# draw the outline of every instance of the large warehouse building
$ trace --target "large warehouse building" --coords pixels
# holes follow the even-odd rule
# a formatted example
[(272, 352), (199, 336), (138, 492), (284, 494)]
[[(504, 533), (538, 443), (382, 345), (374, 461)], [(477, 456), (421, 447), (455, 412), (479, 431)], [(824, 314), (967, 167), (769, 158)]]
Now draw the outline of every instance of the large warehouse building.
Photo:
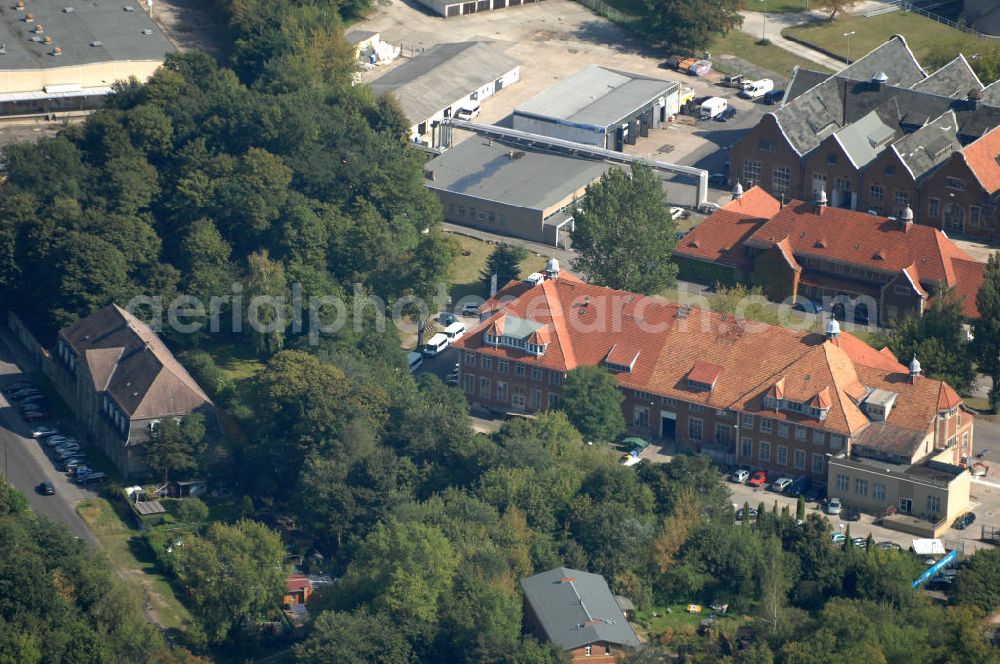
[(489, 11), (530, 4), (540, 0), (473, 0), (469, 1), (457, 0), (419, 0), (422, 4), (442, 16), (451, 17)]
[(396, 98), (403, 112), (411, 123), (411, 138), (420, 139), (432, 132), (436, 122), (453, 116), (462, 106), (472, 102), (480, 102), (519, 80), (521, 71), (518, 63), (504, 53), (509, 44), (483, 41), (440, 44), (401, 64), (372, 82), (371, 86), (378, 95), (390, 94)]
[(100, 105), (113, 82), (134, 77), (144, 82), (163, 62), (166, 55), (175, 49), (146, 13), (130, 0), (89, 0), (75, 4), (70, 0), (26, 0), (0, 4), (0, 115), (92, 109)]
[(569, 246), (574, 225), (573, 215), (575, 204), (583, 196), (588, 185), (602, 176), (610, 167), (608, 163), (530, 151), (507, 146), (498, 141), (473, 136), (441, 154), (425, 166), (426, 185), (438, 195), (447, 221), (500, 234), (563, 247)]
[(650, 128), (656, 128), (677, 112), (679, 103), (679, 85), (674, 82), (618, 71), (595, 65), (590, 65), (515, 109), (513, 116), (513, 129), (620, 151), (628, 144), (635, 144), (638, 137), (647, 136)]

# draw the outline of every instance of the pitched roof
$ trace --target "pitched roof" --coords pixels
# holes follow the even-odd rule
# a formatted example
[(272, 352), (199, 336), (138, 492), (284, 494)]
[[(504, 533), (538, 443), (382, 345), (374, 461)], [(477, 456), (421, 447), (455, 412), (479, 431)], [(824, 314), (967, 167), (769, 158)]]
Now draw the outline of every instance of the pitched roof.
[(780, 210), (780, 202), (760, 187), (752, 187), (740, 199), (731, 201), (700, 223), (679, 241), (675, 251), (679, 255), (711, 261), (742, 268), (748, 266), (748, 260), (742, 249), (743, 242), (752, 235), (771, 217)]
[(851, 123), (834, 133), (834, 138), (840, 144), (855, 168), (861, 169), (873, 161), (879, 154), (884, 146), (896, 137), (896, 129), (886, 124), (874, 109), (855, 122)]
[(954, 152), (963, 149), (958, 134), (958, 122), (954, 112), (950, 109), (929, 123), (909, 134), (905, 135), (894, 142), (890, 148), (895, 151), (914, 179), (919, 180), (948, 159)]
[(883, 73), (887, 76), (886, 85), (901, 87), (911, 87), (926, 77), (926, 73), (919, 64), (903, 36), (897, 34), (862, 57), (840, 72), (840, 76), (862, 81), (869, 81), (877, 74)]
[(97, 391), (106, 391), (109, 397), (132, 419), (154, 419), (160, 417), (184, 415), (211, 403), (210, 399), (148, 325), (117, 305), (110, 305), (60, 331), (60, 335), (86, 365)]
[(293, 574), (286, 578), (286, 592), (294, 592), (308, 590), (312, 590), (312, 584), (310, 579), (304, 575), (298, 574)]
[(1000, 127), (997, 127), (963, 149), (962, 153), (968, 166), (984, 189), (990, 194), (1000, 190), (1000, 152)]
[(564, 650), (569, 650), (597, 642), (604, 642), (638, 649), (640, 643), (604, 578), (599, 575), (563, 567), (560, 567), (519, 580), (526, 600), (549, 640)]
[[(581, 365), (600, 366), (610, 353), (634, 360), (630, 371), (613, 373), (620, 386), (721, 409), (767, 413), (768, 417), (817, 426), (847, 436), (867, 427), (869, 420), (858, 404), (867, 394), (867, 388), (882, 388), (902, 394), (889, 422), (918, 429), (937, 413), (939, 381), (921, 378), (922, 391), (891, 386), (908, 377), (908, 370), (886, 349), (879, 351), (845, 331), (832, 341), (822, 335), (752, 322), (651, 297), (622, 292), (559, 277), (524, 290), (513, 281), (486, 304), (494, 314), (455, 343), (457, 347), (563, 373)], [(550, 325), (556, 334), (545, 353), (538, 357), (513, 348), (485, 345), (482, 334), (502, 315), (524, 317)], [(805, 414), (764, 409), (762, 399), (767, 394), (808, 403), (829, 404), (829, 412), (822, 423)], [(692, 380), (713, 385), (710, 392), (688, 382)]]
[(797, 65), (792, 70), (791, 80), (786, 88), (786, 92), (782, 103), (788, 103), (808, 90), (829, 78), (831, 74), (805, 69)]
[(954, 291), (961, 303), (963, 315), (967, 318), (971, 319), (980, 317), (976, 302), (977, 295), (983, 284), (985, 276), (985, 265), (974, 260), (958, 258), (952, 261), (955, 277)]
[(491, 83), (518, 66), (517, 62), (506, 54), (507, 45), (488, 41), (470, 41), (466, 42), (439, 44), (410, 59), (372, 81), (371, 87), (377, 95), (391, 94), (397, 99), (404, 114), (412, 124), (421, 123), (459, 99), (463, 99), (487, 83)]
[(970, 90), (983, 90), (983, 85), (964, 56), (960, 53), (955, 59), (943, 66), (927, 77), (912, 85), (910, 89), (936, 94), (955, 99), (966, 99)]

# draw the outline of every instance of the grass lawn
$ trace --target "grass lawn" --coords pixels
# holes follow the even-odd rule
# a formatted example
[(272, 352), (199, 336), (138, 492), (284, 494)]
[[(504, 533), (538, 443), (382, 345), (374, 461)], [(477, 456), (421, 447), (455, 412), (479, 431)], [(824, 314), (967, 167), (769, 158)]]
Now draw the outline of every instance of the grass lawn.
[(804, 12), (810, 9), (815, 9), (816, 4), (815, 0), (767, 0), (766, 4), (756, 0), (746, 0), (743, 9), (750, 11), (760, 12), (765, 11), (770, 14), (783, 14)]
[[(632, 622), (652, 638), (661, 635), (667, 627), (675, 631), (696, 630), (702, 620), (708, 619), (713, 613), (710, 607), (704, 605), (701, 613), (687, 613), (687, 604), (654, 607), (648, 610), (636, 612)], [(728, 616), (718, 619), (725, 622), (738, 621), (736, 616)]]
[(801, 58), (790, 52), (771, 44), (761, 45), (756, 43), (756, 38), (739, 30), (735, 30), (726, 35), (717, 36), (712, 39), (708, 48), (709, 52), (713, 54), (713, 61), (720, 54), (728, 54), (736, 56), (753, 64), (786, 77), (790, 76), (792, 70), (796, 65), (818, 71), (825, 71), (824, 67), (814, 62)]
[(822, 21), (785, 29), (782, 34), (790, 35), (843, 57), (847, 56), (847, 41), (843, 34), (847, 32), (856, 32), (851, 38), (851, 59), (856, 60), (886, 41), (894, 34), (902, 34), (918, 60), (925, 65), (930, 62), (932, 53), (942, 54), (942, 48), (948, 51), (946, 61), (952, 59), (961, 51), (968, 57), (978, 52), (990, 50), (993, 45), (991, 41), (978, 38), (914, 13), (898, 11), (868, 18), (861, 16), (845, 16), (834, 21)]
[(249, 337), (246, 337), (248, 344), (240, 345), (229, 339), (213, 338), (199, 345), (198, 349), (209, 353), (228, 378), (238, 383), (255, 375), (264, 365), (249, 346)]
[[(473, 238), (453, 234), (451, 236), (457, 247), (457, 254), (449, 270), (449, 282), (451, 286), (450, 294), (455, 303), (463, 297), (474, 295), (483, 296), (487, 294), (480, 280), (480, 272), (485, 268), (488, 257), (496, 246)], [(547, 258), (532, 253), (521, 264), (521, 277), (544, 268)]]
[(181, 603), (168, 579), (159, 571), (154, 556), (137, 531), (127, 525), (126, 505), (113, 506), (111, 502), (102, 498), (90, 498), (77, 505), (77, 511), (88, 527), (101, 543), (102, 548), (113, 566), (125, 577), (141, 586), (159, 617), (161, 626), (167, 629), (183, 630), (190, 623), (191, 615)]

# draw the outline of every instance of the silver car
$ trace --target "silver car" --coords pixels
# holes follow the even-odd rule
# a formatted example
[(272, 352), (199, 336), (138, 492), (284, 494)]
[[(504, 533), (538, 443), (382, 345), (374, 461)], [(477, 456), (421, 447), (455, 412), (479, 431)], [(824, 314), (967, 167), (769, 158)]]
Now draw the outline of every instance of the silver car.
[(841, 502), (839, 498), (831, 498), (827, 506), (826, 510), (829, 515), (839, 515), (841, 512), (842, 506)]

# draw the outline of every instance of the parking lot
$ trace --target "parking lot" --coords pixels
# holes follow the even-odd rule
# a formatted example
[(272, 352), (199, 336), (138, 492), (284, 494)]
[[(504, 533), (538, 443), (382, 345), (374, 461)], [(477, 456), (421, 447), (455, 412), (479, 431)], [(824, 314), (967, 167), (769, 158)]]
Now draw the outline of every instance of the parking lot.
[[(445, 19), (430, 13), (415, 3), (393, 0), (355, 28), (379, 32), (382, 40), (403, 46), (403, 54), (415, 54), (436, 44), (472, 40), (492, 40), (510, 44), (506, 53), (521, 64), (520, 81), (484, 101), (478, 122), (505, 124), (514, 108), (589, 64), (597, 64), (630, 72), (676, 81), (693, 89), (696, 96), (725, 96), (738, 114), (729, 122), (697, 121), (683, 116), (626, 148), (626, 152), (672, 163), (696, 166), (714, 172), (724, 171), (728, 160), (728, 149), (771, 108), (736, 97), (736, 90), (715, 83), (721, 76), (713, 73), (707, 79), (689, 76), (663, 68), (664, 54), (633, 38), (621, 28), (574, 2), (555, 0), (505, 10)], [(668, 184), (668, 198), (685, 205), (688, 187), (674, 192)], [(727, 194), (728, 187), (713, 190), (710, 200), (717, 202)], [(380, 75), (394, 65), (389, 65), (370, 72), (365, 81)], [(456, 141), (469, 137), (466, 132), (455, 132)]]

